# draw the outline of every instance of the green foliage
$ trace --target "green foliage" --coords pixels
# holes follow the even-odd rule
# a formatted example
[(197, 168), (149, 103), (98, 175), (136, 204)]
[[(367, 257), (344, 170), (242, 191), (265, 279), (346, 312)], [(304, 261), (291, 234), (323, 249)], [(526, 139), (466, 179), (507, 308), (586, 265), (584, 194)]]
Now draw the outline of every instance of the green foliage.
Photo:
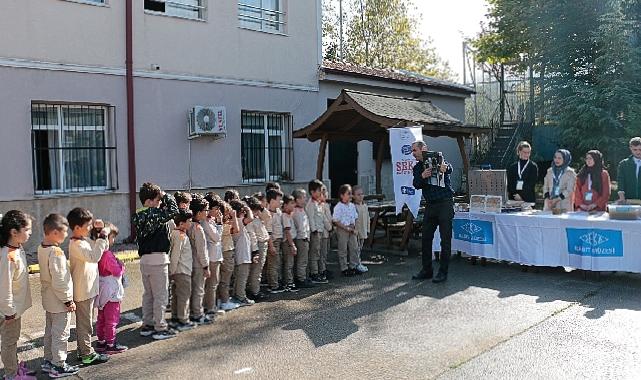
[[(389, 68), (406, 70), (430, 76), (452, 80), (454, 76), (447, 63), (442, 60), (431, 45), (431, 41), (422, 39), (416, 34), (418, 23), (417, 13), (410, 0), (344, 0), (344, 58), (345, 62), (377, 68)], [(339, 34), (337, 5), (335, 0), (324, 0), (323, 33), (324, 55), (326, 59), (338, 59), (338, 41)]]
[(601, 149), (611, 165), (627, 154), (627, 141), (632, 135), (641, 135), (641, 0), (559, 0), (490, 0), (490, 21), (474, 44), (481, 62), (500, 63), (517, 70), (523, 70), (528, 66), (533, 67), (539, 77), (543, 72), (544, 94), (547, 114), (552, 115), (549, 121), (562, 127), (562, 144), (581, 157), (588, 149)]

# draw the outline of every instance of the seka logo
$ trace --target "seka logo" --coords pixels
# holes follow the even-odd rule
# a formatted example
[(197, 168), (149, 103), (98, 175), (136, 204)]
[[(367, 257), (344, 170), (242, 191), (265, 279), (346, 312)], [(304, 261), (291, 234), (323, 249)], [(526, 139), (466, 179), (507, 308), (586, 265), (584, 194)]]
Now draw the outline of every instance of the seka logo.
[(412, 153), (412, 149), (411, 145), (404, 145), (401, 147), (401, 151), (403, 155), (410, 155)]
[(471, 235), (474, 235), (482, 231), (483, 229), (479, 226), (471, 222), (470, 222), (461, 226), (462, 229)]
[(408, 195), (415, 195), (415, 190), (413, 187), (409, 186), (401, 186), (401, 194)]
[(609, 239), (603, 235), (593, 231), (593, 232), (588, 233), (583, 235), (578, 238), (587, 245), (591, 247), (596, 247), (601, 245), (609, 241)]

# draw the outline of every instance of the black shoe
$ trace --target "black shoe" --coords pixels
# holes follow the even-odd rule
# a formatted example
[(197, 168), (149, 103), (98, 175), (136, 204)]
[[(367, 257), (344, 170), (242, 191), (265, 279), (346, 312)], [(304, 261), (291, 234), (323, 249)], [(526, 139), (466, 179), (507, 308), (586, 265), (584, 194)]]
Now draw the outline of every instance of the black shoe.
[(442, 274), (444, 273), (439, 272), (436, 276), (432, 281), (434, 283), (441, 283), (446, 281), (447, 279), (447, 274)]
[(433, 271), (431, 270), (421, 269), (421, 271), (414, 275), (412, 277), (413, 280), (421, 280), (419, 281), (431, 279), (433, 276)]
[(355, 275), (356, 274), (354, 270), (352, 269), (347, 269), (341, 272), (344, 277), (350, 277)]
[(260, 292), (256, 294), (248, 294), (247, 297), (252, 300), (256, 302), (258, 302), (265, 301), (268, 297), (265, 293), (261, 292)]
[(323, 278), (323, 276), (319, 274), (314, 274), (316, 275), (311, 275), (311, 282), (315, 284), (327, 284), (328, 282), (326, 278)]
[(308, 279), (303, 280), (305, 281), (300, 281), (296, 282), (296, 287), (300, 289), (313, 288), (314, 288), (317, 286)]
[(327, 270), (326, 269), (323, 273), (324, 278), (328, 280), (330, 280), (334, 278), (334, 274), (331, 272)]
[(285, 285), (285, 288), (287, 292), (292, 292), (294, 293), (299, 291), (298, 287), (293, 283)]

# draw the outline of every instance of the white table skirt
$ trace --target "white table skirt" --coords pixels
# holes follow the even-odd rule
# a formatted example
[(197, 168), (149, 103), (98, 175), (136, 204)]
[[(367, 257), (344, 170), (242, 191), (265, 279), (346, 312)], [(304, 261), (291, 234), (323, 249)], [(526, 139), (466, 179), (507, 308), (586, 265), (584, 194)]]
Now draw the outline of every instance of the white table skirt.
[[(455, 217), (452, 244), (452, 251), (461, 251), (473, 256), (483, 257), (537, 266), (562, 266), (595, 271), (620, 271), (641, 273), (641, 221), (623, 221), (609, 220), (606, 214), (599, 216), (590, 216), (586, 213), (571, 213), (558, 216), (546, 214), (533, 215), (524, 213), (509, 214), (457, 213)], [(437, 231), (433, 245), (433, 250), (440, 251), (440, 237)]]

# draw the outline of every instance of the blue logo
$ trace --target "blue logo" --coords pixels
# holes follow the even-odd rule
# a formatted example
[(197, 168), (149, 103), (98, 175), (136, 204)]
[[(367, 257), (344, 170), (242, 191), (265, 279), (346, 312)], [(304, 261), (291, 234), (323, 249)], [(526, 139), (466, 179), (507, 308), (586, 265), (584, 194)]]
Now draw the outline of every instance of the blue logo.
[(491, 245), (494, 243), (493, 226), (491, 222), (478, 220), (473, 220), (453, 219), (453, 230), (455, 239), (480, 244)]
[(566, 228), (566, 232), (568, 244), (568, 252), (573, 255), (597, 257), (623, 257), (623, 243), (622, 232), (617, 230), (591, 229), (584, 229)]
[(408, 186), (401, 186), (401, 194), (408, 195), (415, 195), (415, 188)]
[(401, 151), (403, 155), (410, 155), (412, 153), (412, 149), (411, 145), (404, 145), (401, 147)]

